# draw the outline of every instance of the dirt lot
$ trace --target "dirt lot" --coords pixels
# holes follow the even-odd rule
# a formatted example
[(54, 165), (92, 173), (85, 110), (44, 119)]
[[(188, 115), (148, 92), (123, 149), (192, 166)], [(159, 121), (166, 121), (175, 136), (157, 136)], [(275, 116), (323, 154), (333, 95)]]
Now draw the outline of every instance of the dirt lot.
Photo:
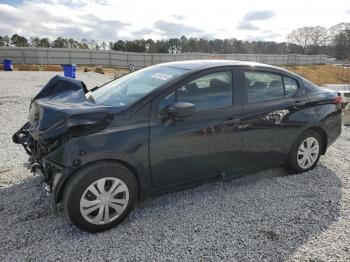
[(302, 75), (309, 80), (321, 86), (325, 84), (350, 84), (350, 68), (346, 68), (342, 66), (330, 65), (309, 65), (307, 66), (282, 66), (285, 68), (298, 74)]
[[(287, 176), (284, 170), (280, 168), (271, 169), (228, 182), (220, 182), (205, 185), (189, 190), (157, 197), (139, 204), (122, 225), (107, 232), (96, 234), (83, 233), (68, 222), (60, 210), (55, 213), (43, 191), (40, 177), (35, 177), (21, 165), (27, 158), (23, 149), (11, 142), (11, 136), (26, 120), (30, 99), (56, 72), (16, 72), (0, 72), (0, 217), (0, 261), (32, 261), (81, 260), (100, 261), (104, 260), (125, 261), (301, 261), (350, 261), (350, 128), (344, 127), (341, 137), (337, 141), (322, 158), (315, 170), (303, 174)], [(85, 82), (91, 88), (109, 79), (112, 76), (78, 72), (77, 77)]]

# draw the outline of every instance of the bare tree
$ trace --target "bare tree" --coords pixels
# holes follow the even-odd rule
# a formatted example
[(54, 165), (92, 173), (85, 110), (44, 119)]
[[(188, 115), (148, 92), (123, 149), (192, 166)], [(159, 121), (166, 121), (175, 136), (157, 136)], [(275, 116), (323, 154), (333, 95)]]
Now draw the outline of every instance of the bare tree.
[(315, 26), (317, 27), (311, 27), (310, 37), (310, 44), (316, 46), (324, 46), (326, 45), (329, 38), (329, 36), (327, 28), (319, 26)]
[(339, 23), (329, 28), (329, 39), (330, 43), (334, 42), (335, 41), (335, 37), (339, 35), (341, 33), (347, 31), (345, 30), (350, 30), (350, 23)]
[(304, 54), (306, 50), (306, 47), (310, 44), (311, 38), (311, 34), (313, 30), (313, 27), (304, 27), (293, 30), (287, 37), (287, 41), (290, 43), (296, 44), (302, 47), (303, 51)]

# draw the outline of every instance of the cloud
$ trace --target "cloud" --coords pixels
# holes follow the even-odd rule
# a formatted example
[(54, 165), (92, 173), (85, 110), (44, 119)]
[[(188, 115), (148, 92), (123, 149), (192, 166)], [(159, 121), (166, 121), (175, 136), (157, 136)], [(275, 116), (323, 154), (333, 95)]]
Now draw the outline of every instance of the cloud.
[(100, 41), (104, 41), (113, 40), (120, 37), (120, 32), (127, 28), (132, 24), (115, 19), (102, 18), (103, 16), (98, 17), (94, 13), (86, 11), (87, 5), (80, 1), (76, 1), (71, 5), (63, 5), (64, 1), (47, 0), (45, 1), (24, 1), (21, 5), (13, 6), (0, 4), (0, 29), (1, 34), (6, 34), (11, 35), (17, 33), (27, 37), (31, 36), (48, 37), (54, 40), (57, 36), (68, 37), (72, 37), (78, 40), (84, 38), (91, 40), (94, 39)]
[(270, 19), (275, 16), (275, 12), (270, 10), (263, 10), (261, 11), (253, 11), (246, 13), (243, 19), (243, 21), (255, 21), (266, 20)]
[(173, 14), (172, 17), (178, 20), (182, 20), (186, 18), (185, 17), (181, 15)]
[(170, 22), (163, 20), (159, 20), (154, 22), (152, 28), (146, 27), (131, 32), (132, 35), (137, 38), (145, 38), (155, 36), (157, 38), (161, 37), (172, 38), (184, 36), (191, 37), (199, 37), (206, 38), (210, 39), (215, 37), (215, 34), (209, 32), (205, 32), (205, 31), (193, 26), (188, 26), (182, 23), (178, 23)]
[(141, 28), (141, 29), (134, 31), (132, 31), (132, 35), (133, 35), (138, 38), (144, 38), (146, 36), (151, 35), (154, 31), (153, 29), (149, 28)]
[(239, 25), (238, 23), (237, 29), (248, 30), (259, 30), (259, 28), (251, 23), (246, 21), (241, 21), (240, 23), (239, 21)]
[(283, 37), (282, 36), (282, 35), (278, 33), (267, 33), (267, 34), (249, 35), (248, 34), (245, 38), (245, 40), (250, 41), (273, 41), (277, 38)]
[[(54, 39), (59, 36), (66, 37), (71, 37), (79, 40), (83, 38), (90, 40), (106, 41), (122, 39), (147, 38), (181, 37), (183, 35), (196, 37), (200, 36), (209, 38), (214, 37), (214, 34), (184, 23), (180, 20), (185, 20), (185, 16), (177, 14), (168, 14), (170, 21), (166, 19), (162, 20), (155, 17), (150, 21), (148, 26), (143, 20), (137, 26), (123, 13), (117, 8), (126, 8), (111, 0), (34, 0), (32, 1), (24, 1), (17, 5), (0, 4), (0, 29), (1, 35), (6, 34), (11, 35), (16, 33), (28, 37), (32, 36), (47, 37)], [(124, 19), (114, 18), (116, 14)]]
[(264, 10), (260, 11), (253, 11), (246, 13), (244, 17), (243, 16), (243, 20), (238, 23), (237, 29), (246, 30), (253, 30), (251, 31), (259, 30), (259, 27), (253, 24), (252, 22), (259, 21), (268, 20), (275, 16), (275, 12), (270, 10)]
[(184, 24), (180, 23), (178, 23), (168, 22), (163, 20), (159, 20), (154, 23), (154, 31), (163, 36), (170, 37), (181, 37), (182, 35), (189, 36), (194, 36), (203, 35), (204, 31), (198, 28), (192, 26), (188, 26)]

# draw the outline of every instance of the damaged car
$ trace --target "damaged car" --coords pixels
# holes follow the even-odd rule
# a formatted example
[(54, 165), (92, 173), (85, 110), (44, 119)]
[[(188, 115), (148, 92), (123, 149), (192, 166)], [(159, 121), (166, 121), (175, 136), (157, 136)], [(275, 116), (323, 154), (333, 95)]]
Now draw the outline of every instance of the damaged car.
[(234, 61), (198, 60), (159, 64), (136, 71), (88, 91), (83, 82), (60, 76), (53, 77), (31, 101), (27, 123), (13, 135), (13, 142), (22, 145), (29, 156), (29, 168), (44, 177), (45, 188), (51, 195), (54, 204), (62, 203), (67, 216), (77, 227), (90, 232), (104, 231), (122, 222), (131, 211), (136, 201), (159, 194), (183, 189), (214, 180), (232, 178), (276, 166), (283, 166), (291, 173), (302, 173), (314, 168), (320, 158), (341, 133), (342, 118), (340, 97), (335, 93), (318, 87), (302, 77), (284, 69), (257, 63)]

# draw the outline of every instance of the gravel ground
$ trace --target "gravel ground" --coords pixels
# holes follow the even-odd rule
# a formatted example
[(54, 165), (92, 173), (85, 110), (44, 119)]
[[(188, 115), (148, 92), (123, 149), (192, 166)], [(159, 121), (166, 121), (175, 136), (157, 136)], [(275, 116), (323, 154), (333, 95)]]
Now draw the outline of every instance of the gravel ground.
[[(139, 204), (123, 224), (107, 232), (96, 234), (84, 233), (72, 226), (65, 218), (62, 211), (54, 212), (42, 189), (41, 178), (34, 176), (20, 165), (27, 159), (21, 147), (11, 143), (11, 136), (26, 120), (30, 98), (56, 73), (48, 72), (0, 72), (0, 123), (2, 127), (0, 134), (0, 214), (0, 261), (24, 261), (88, 260), (95, 261), (108, 260), (121, 261), (284, 261), (350, 261), (350, 128), (344, 127), (342, 135), (328, 150), (314, 170), (303, 174), (289, 176), (280, 168), (271, 169), (228, 182), (219, 182), (205, 185), (189, 190), (157, 197), (145, 201)], [(83, 80), (90, 88), (111, 78), (93, 73), (78, 73), (78, 78)]]

